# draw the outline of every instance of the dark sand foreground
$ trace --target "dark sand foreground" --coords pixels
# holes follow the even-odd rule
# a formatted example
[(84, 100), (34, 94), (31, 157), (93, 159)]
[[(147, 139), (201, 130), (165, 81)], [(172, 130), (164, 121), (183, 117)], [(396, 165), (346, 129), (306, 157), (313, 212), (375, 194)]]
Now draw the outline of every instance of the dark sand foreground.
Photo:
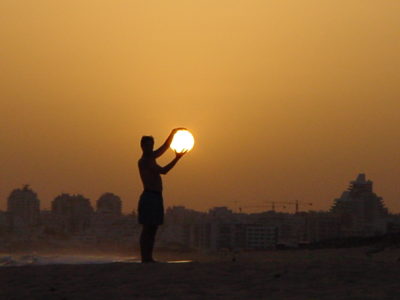
[(236, 262), (232, 262), (230, 256), (201, 256), (193, 257), (186, 255), (180, 258), (194, 258), (198, 261), (187, 264), (156, 264), (146, 265), (130, 263), (118, 263), (82, 265), (56, 265), (34, 266), (4, 267), (0, 268), (0, 299), (174, 299), (335, 299), (357, 299), (361, 300), (376, 299), (400, 299), (400, 264), (397, 260), (400, 255), (400, 249), (390, 249), (377, 254), (370, 258), (365, 255), (366, 248), (355, 248), (353, 249), (321, 250), (309, 250), (270, 252), (244, 253), (239, 255)]

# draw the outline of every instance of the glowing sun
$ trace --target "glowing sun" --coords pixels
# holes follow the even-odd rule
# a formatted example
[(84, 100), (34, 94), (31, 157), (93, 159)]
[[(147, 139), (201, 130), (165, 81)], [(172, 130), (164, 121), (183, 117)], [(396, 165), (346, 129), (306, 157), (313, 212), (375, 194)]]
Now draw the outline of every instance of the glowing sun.
[(179, 153), (186, 151), (186, 150), (189, 151), (193, 148), (194, 144), (194, 138), (192, 134), (187, 130), (180, 130), (175, 133), (170, 148)]

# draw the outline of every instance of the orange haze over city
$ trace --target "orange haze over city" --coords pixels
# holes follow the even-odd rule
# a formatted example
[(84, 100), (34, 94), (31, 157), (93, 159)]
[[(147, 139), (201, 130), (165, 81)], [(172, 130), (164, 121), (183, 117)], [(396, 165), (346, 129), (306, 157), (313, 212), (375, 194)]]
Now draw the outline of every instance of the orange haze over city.
[[(263, 205), (265, 201), (312, 202), (313, 206), (300, 209), (327, 210), (358, 173), (365, 173), (391, 212), (400, 212), (399, 158), (400, 140), (400, 1), (353, 0), (233, 1), (176, 1), (93, 1), (49, 0), (27, 1), (2, 0), (0, 4), (0, 209), (5, 210), (8, 196), (12, 189), (28, 184), (38, 193), (42, 209), (49, 209), (53, 198), (61, 193), (79, 193), (91, 199), (93, 205), (103, 192), (113, 192), (122, 198), (124, 212), (135, 210), (142, 188), (137, 167), (141, 151), (139, 143), (142, 135), (154, 135), (157, 148), (174, 127), (186, 127), (194, 134), (196, 144), (164, 179), (165, 206), (180, 205), (203, 211), (214, 206), (227, 206), (232, 209)], [(175, 156), (170, 149), (159, 161), (163, 166)], [(277, 207), (278, 211), (294, 212), (294, 207)], [(270, 204), (252, 210), (270, 209)]]

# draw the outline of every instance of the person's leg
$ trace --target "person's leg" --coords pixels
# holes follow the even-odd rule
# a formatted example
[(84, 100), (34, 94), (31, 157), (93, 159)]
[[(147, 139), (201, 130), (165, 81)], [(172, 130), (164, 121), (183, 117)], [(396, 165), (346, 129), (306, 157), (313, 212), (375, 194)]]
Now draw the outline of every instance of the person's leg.
[(142, 230), (142, 232), (140, 238), (140, 243), (142, 262), (150, 262), (154, 261), (152, 255), (153, 250), (154, 246), (155, 238), (158, 227), (157, 225), (143, 225)]
[(158, 226), (156, 225), (152, 225), (150, 229), (149, 240), (149, 256), (151, 261), (154, 261), (153, 256), (153, 250), (155, 242), (155, 237), (157, 232)]
[(142, 262), (149, 260), (148, 253), (148, 240), (149, 232), (148, 225), (144, 225), (143, 223), (142, 227), (142, 231), (140, 237), (140, 244), (141, 256)]

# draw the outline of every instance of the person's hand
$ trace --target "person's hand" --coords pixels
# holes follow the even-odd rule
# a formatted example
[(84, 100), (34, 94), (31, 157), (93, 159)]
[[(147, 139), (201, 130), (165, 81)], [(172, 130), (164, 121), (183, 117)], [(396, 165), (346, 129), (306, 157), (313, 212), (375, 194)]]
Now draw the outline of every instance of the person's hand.
[(182, 130), (187, 130), (187, 129), (183, 127), (178, 127), (180, 128), (174, 128), (171, 133), (171, 134), (175, 134), (177, 131)]
[(180, 152), (175, 151), (176, 158), (180, 159), (181, 158), (189, 151), (187, 149), (183, 149), (183, 150), (184, 151)]

